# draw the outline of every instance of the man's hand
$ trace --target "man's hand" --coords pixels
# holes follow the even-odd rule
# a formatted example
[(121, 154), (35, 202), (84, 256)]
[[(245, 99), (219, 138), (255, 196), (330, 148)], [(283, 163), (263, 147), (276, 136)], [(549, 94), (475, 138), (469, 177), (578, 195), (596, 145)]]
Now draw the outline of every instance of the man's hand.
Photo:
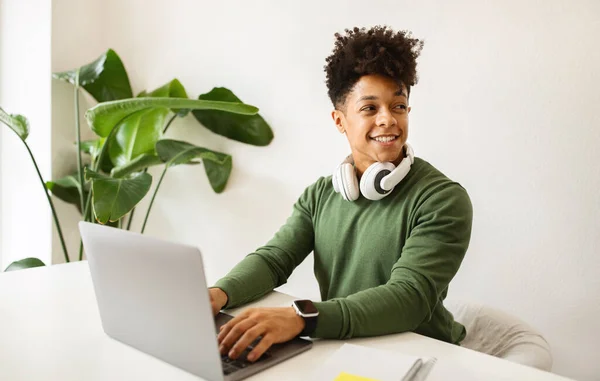
[(297, 336), (304, 328), (305, 323), (303, 319), (297, 315), (293, 307), (286, 307), (284, 308), (253, 308), (245, 310), (233, 319), (221, 327), (218, 337), (219, 347), (221, 354), (228, 354), (230, 358), (235, 359), (254, 341), (260, 336), (263, 336), (261, 340), (247, 356), (248, 361), (255, 361), (273, 344), (285, 342), (290, 340)]
[(216, 316), (223, 307), (227, 304), (228, 298), (227, 294), (219, 288), (210, 288), (209, 291), (210, 298), (212, 309), (213, 315)]

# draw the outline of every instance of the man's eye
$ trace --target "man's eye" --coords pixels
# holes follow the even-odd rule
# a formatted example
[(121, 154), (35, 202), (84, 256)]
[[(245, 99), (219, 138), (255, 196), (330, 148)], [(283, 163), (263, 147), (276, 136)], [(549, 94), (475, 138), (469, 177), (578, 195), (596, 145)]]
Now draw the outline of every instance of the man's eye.
[(366, 106), (362, 108), (361, 111), (374, 111), (375, 109), (375, 107), (373, 106)]
[(407, 108), (405, 105), (401, 104), (399, 105), (397, 105), (396, 108), (399, 108), (403, 110), (406, 110)]

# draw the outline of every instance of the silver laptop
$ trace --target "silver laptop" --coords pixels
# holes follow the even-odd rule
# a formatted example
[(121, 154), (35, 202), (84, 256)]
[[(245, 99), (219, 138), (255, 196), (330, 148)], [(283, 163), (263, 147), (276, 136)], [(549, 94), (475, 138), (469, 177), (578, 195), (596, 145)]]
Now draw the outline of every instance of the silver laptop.
[(244, 360), (251, 347), (235, 362), (218, 352), (217, 329), (233, 317), (222, 313), (215, 318), (212, 313), (201, 254), (198, 248), (157, 239), (128, 231), (80, 221), (79, 226), (87, 256), (103, 328), (107, 335), (119, 341), (209, 381), (240, 380), (311, 348), (313, 342), (297, 338), (284, 344), (273, 345), (255, 364)]

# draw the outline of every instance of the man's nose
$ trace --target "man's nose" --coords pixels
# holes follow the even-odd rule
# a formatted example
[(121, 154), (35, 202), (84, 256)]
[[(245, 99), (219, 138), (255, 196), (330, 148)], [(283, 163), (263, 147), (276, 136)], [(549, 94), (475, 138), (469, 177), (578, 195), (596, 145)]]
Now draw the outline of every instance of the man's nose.
[(376, 122), (377, 126), (382, 127), (388, 127), (395, 126), (396, 124), (396, 120), (391, 112), (386, 108), (381, 108), (377, 116)]

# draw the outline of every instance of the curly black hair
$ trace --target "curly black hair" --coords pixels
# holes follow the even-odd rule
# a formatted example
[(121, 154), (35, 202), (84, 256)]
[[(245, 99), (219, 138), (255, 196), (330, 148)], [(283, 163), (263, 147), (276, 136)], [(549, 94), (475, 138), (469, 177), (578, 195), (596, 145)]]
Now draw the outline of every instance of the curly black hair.
[(401, 31), (395, 32), (387, 26), (375, 26), (369, 29), (355, 27), (351, 30), (345, 28), (345, 35), (335, 34), (335, 46), (332, 54), (326, 58), (325, 72), (328, 94), (334, 106), (338, 108), (344, 104), (347, 96), (355, 84), (363, 75), (376, 74), (385, 76), (397, 81), (399, 85), (404, 84), (410, 94), (410, 87), (417, 84), (416, 61), (423, 47), (423, 41), (412, 37), (411, 32), (407, 31)]

